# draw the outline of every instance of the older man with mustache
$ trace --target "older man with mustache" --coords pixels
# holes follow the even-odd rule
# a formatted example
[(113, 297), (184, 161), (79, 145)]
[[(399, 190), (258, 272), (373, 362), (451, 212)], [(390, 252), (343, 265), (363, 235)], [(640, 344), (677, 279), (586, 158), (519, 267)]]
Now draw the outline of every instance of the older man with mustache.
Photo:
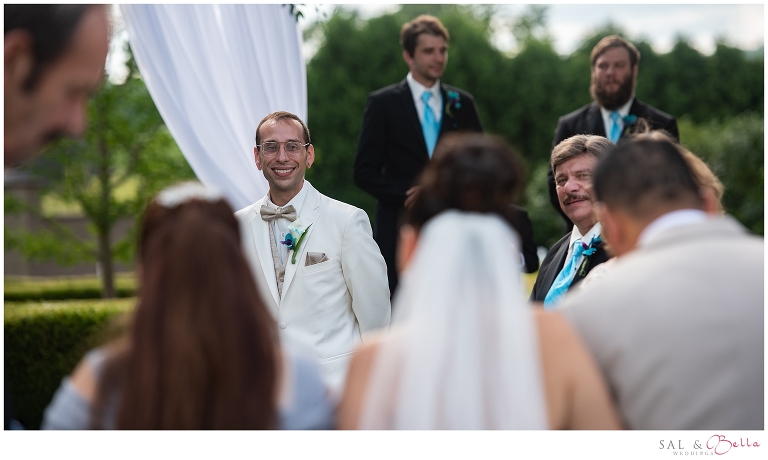
[(562, 300), (569, 288), (583, 279), (591, 269), (609, 259), (601, 239), (601, 227), (593, 208), (592, 175), (599, 159), (613, 147), (613, 143), (604, 137), (595, 135), (576, 135), (561, 142), (553, 150), (551, 156), (551, 168), (555, 181), (559, 205), (566, 216), (574, 223), (572, 231), (567, 234), (553, 245), (541, 265), (529, 300), (544, 303), (544, 308), (548, 309), (553, 307)]

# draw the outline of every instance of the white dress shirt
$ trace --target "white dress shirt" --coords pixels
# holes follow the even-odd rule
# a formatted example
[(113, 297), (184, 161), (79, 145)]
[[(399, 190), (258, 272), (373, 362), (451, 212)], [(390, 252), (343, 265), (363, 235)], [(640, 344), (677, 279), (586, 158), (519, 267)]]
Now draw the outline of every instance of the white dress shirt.
[(416, 81), (413, 77), (411, 72), (409, 72), (406, 78), (409, 87), (415, 104), (420, 122), (423, 122), (424, 118), (424, 104), (421, 98), (423, 93), (427, 90), (433, 94), (428, 101), (429, 105), (432, 109), (435, 116), (435, 121), (439, 123), (441, 120), (443, 112), (442, 107), (442, 95), (440, 89), (440, 83), (439, 78), (432, 87), (428, 88)]
[[(619, 127), (620, 132), (623, 132), (625, 125), (622, 117), (628, 116), (630, 108), (635, 98), (634, 93), (627, 102), (617, 110), (619, 113), (620, 117), (618, 121)], [(610, 138), (611, 129), (613, 125), (613, 121), (611, 117), (611, 111), (606, 109), (601, 106), (600, 109), (605, 129), (606, 137)]]

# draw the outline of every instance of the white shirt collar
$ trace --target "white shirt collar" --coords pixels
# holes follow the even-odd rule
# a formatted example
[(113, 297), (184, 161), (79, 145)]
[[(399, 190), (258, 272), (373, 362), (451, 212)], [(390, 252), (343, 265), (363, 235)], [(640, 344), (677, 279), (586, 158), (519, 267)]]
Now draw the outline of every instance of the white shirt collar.
[(431, 107), (437, 122), (440, 122), (443, 114), (442, 105), (442, 95), (440, 89), (440, 80), (438, 79), (432, 87), (427, 88), (414, 79), (412, 73), (410, 72), (405, 76), (416, 108), (419, 120), (422, 121), (424, 116), (424, 105), (421, 99), (422, 94), (426, 91), (429, 91), (432, 95), (428, 101), (429, 106)]
[(421, 95), (424, 91), (428, 91), (432, 93), (434, 97), (439, 95), (440, 81), (439, 79), (429, 88), (416, 81), (412, 74), (412, 72), (408, 72), (406, 79), (408, 84), (411, 91), (416, 97), (420, 99)]
[(708, 216), (704, 211), (693, 209), (683, 209), (667, 213), (657, 218), (644, 228), (640, 234), (637, 241), (637, 247), (643, 246), (653, 239), (658, 235), (671, 228), (691, 224), (700, 223), (706, 221)]
[(598, 222), (584, 235), (581, 234), (577, 226), (574, 225), (571, 236), (569, 244), (572, 248), (574, 242), (580, 239), (584, 242), (588, 243), (595, 237), (600, 236), (602, 228), (601, 224)]
[[(626, 103), (617, 110), (620, 116), (619, 121), (619, 125), (621, 130), (623, 131), (624, 125), (623, 117), (626, 117), (629, 113), (630, 108), (635, 98), (633, 94)], [(600, 109), (606, 134), (610, 132), (610, 127), (612, 126), (612, 122), (611, 115), (612, 111), (606, 109), (601, 106), (600, 105)]]
[(301, 207), (304, 201), (305, 195), (306, 197), (308, 186), (307, 188), (308, 181), (304, 179), (301, 190), (287, 203), (283, 206), (279, 207), (272, 202), (268, 191), (267, 196), (267, 206), (277, 209), (278, 208), (283, 208), (289, 205), (293, 206), (297, 214), (297, 216), (300, 215)]
[[(580, 239), (583, 243), (589, 244), (592, 240), (594, 238), (601, 235), (602, 225), (598, 222), (584, 235), (581, 234), (577, 226), (574, 225), (571, 235), (568, 249), (565, 260), (569, 260), (574, 251), (573, 247), (575, 242)], [(579, 262), (582, 260), (583, 256), (579, 258)]]

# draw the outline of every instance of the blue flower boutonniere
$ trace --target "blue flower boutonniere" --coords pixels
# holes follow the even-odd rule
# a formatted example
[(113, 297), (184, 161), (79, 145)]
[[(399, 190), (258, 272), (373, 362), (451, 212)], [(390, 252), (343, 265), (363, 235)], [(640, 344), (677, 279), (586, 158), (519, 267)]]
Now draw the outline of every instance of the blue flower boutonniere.
[(637, 116), (633, 114), (630, 114), (623, 117), (622, 118), (623, 121), (625, 125), (633, 125), (637, 120)]
[(622, 120), (624, 124), (624, 128), (622, 131), (622, 136), (623, 136), (632, 131), (638, 118), (635, 114), (630, 114), (623, 117), (622, 116)]
[(579, 272), (579, 276), (586, 276), (586, 269), (589, 263), (590, 258), (596, 251), (598, 247), (602, 241), (599, 235), (592, 238), (591, 243), (587, 244), (583, 242), (581, 244), (584, 249), (583, 256), (584, 254), (584, 259), (581, 265)]
[(288, 232), (281, 244), (288, 246), (288, 250), (292, 250), (293, 252), (291, 260), (292, 265), (296, 263), (296, 255), (307, 232), (311, 225), (305, 226), (298, 218), (288, 226)]
[(450, 109), (460, 110), (462, 105), (460, 101), (460, 96), (458, 92), (452, 91), (448, 91), (447, 94), (448, 100), (445, 106), (445, 113), (449, 116), (454, 116)]

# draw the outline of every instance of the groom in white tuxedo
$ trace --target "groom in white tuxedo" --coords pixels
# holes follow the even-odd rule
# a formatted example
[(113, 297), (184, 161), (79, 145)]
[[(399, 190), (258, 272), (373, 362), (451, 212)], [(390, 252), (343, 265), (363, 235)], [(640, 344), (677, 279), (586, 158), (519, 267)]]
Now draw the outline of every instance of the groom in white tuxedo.
[(255, 203), (234, 213), (240, 224), (244, 252), (267, 304), (277, 321), (282, 345), (314, 355), (321, 364), (326, 383), (336, 392), (341, 389), (352, 353), (361, 343), (362, 334), (389, 326), (391, 312), (386, 265), (377, 245), (373, 239), (369, 219), (363, 210), (321, 195), (303, 176), (314, 160), (314, 150), (306, 124), (295, 115), (287, 112), (273, 112), (260, 122), (256, 131), (255, 161), (270, 186), (267, 195)]

